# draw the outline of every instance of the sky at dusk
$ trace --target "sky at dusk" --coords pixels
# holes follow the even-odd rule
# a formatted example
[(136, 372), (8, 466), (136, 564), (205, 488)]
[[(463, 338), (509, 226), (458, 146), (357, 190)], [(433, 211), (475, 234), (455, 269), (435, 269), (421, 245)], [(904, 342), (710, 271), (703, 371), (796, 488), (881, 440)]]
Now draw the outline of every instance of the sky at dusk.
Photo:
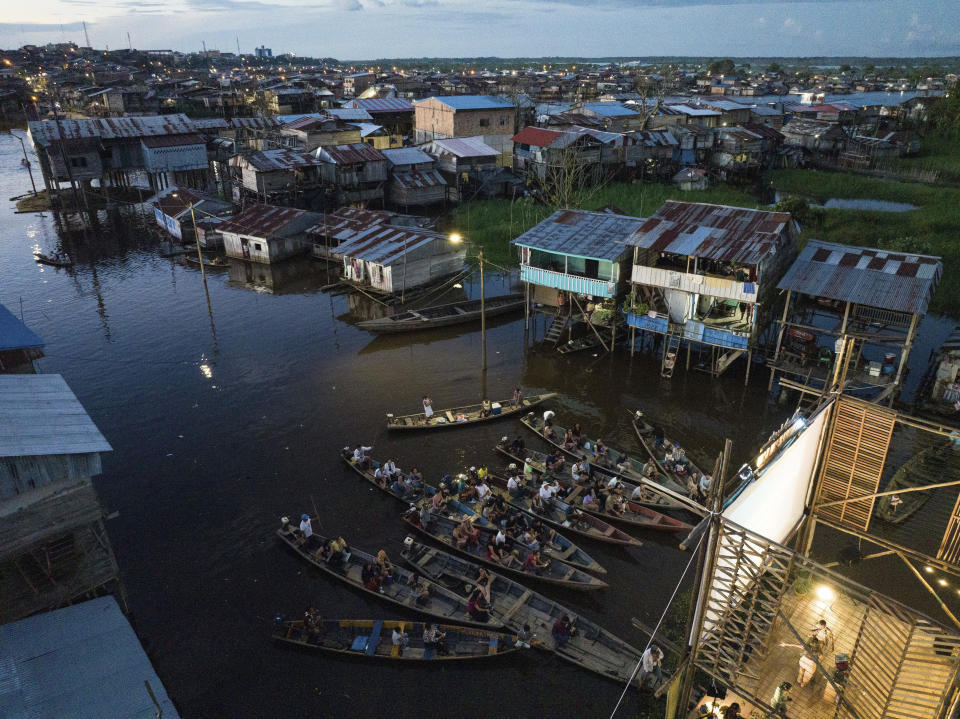
[(93, 47), (127, 48), (127, 31), (135, 48), (196, 51), (204, 40), (208, 49), (237, 52), (237, 36), (244, 54), (263, 43), (279, 53), (346, 59), (373, 59), (382, 57), (686, 55), (701, 56), (931, 56), (960, 55), (960, 0), (907, 0), (780, 2), (685, 0), (380, 0), (33, 0), (29, 2), (2, 0), (0, 48), (71, 40), (84, 45), (81, 21), (85, 19)]

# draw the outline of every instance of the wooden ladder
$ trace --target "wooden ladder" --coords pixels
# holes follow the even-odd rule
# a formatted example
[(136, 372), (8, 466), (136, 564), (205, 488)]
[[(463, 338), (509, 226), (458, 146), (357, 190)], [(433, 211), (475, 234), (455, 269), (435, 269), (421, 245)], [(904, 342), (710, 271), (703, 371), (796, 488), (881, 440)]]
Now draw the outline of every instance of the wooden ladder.
[(676, 363), (679, 351), (683, 329), (682, 325), (671, 326), (665, 338), (661, 366), (661, 376), (668, 379), (672, 378), (673, 371)]
[(552, 322), (545, 334), (544, 339), (544, 343), (549, 343), (555, 346), (558, 344), (561, 335), (567, 324), (567, 320), (565, 316), (559, 313), (557, 313), (554, 317)]

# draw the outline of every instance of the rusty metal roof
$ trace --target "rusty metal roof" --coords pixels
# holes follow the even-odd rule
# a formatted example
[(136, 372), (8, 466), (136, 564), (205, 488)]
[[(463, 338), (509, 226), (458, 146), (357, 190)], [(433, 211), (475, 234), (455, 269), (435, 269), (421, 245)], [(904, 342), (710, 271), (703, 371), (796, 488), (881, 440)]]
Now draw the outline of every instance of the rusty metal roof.
[(352, 238), (355, 233), (368, 226), (386, 223), (394, 216), (391, 212), (383, 210), (371, 210), (348, 207), (343, 207), (325, 215), (322, 221), (309, 228), (307, 233), (329, 236), (332, 240), (343, 241)]
[(942, 263), (939, 257), (896, 252), (830, 243), (818, 240), (810, 240), (778, 285), (779, 289), (790, 290), (815, 297), (821, 297), (873, 307), (914, 314), (924, 314), (942, 275)]
[(425, 170), (427, 171), (403, 172), (396, 172), (392, 174), (392, 179), (401, 187), (405, 189), (417, 189), (440, 186), (445, 186), (447, 183), (438, 171), (434, 170)]
[(199, 145), (205, 145), (206, 141), (202, 136), (195, 133), (181, 134), (171, 135), (142, 137), (141, 141), (147, 148), (155, 148), (176, 146)]
[(767, 255), (794, 243), (795, 236), (791, 230), (792, 220), (789, 214), (711, 204), (682, 202), (669, 200), (634, 233), (631, 243), (643, 248), (675, 254), (695, 256), (699, 258), (756, 265)]
[(598, 212), (579, 210), (560, 210), (510, 242), (515, 245), (589, 259), (617, 260), (628, 250), (627, 245), (632, 235), (646, 221), (641, 218)]
[(266, 238), (277, 233), (292, 221), (306, 215), (316, 214), (299, 209), (262, 204), (257, 204), (251, 206), (220, 225), (220, 231), (251, 236)]
[(336, 164), (343, 165), (359, 164), (369, 162), (381, 161), (386, 162), (386, 157), (377, 149), (366, 143), (355, 143), (341, 145), (321, 147), (315, 151), (314, 156), (318, 159)]
[(258, 130), (262, 129), (280, 127), (283, 123), (280, 119), (271, 117), (257, 116), (259, 117), (235, 117), (231, 119), (230, 123), (233, 128), (242, 128), (250, 130)]
[(236, 155), (230, 158), (229, 162), (230, 166), (242, 166), (245, 162), (260, 172), (286, 171), (305, 166), (319, 166), (319, 162), (313, 155), (290, 148), (279, 148), (275, 149), (254, 152), (247, 155)]
[(104, 139), (121, 139), (181, 135), (195, 132), (194, 122), (183, 114), (128, 117), (68, 119), (35, 121), (28, 122), (29, 132), (35, 143), (41, 146), (46, 146), (62, 138), (66, 140), (97, 137)]
[(352, 238), (342, 242), (332, 251), (337, 255), (375, 263), (385, 266), (402, 257), (406, 253), (430, 243), (437, 243), (452, 254), (465, 253), (465, 249), (452, 245), (446, 235), (441, 233), (414, 227), (402, 227), (381, 223), (374, 223), (359, 229)]
[(547, 129), (533, 126), (527, 126), (511, 138), (511, 142), (538, 147), (548, 147), (563, 136), (563, 131)]

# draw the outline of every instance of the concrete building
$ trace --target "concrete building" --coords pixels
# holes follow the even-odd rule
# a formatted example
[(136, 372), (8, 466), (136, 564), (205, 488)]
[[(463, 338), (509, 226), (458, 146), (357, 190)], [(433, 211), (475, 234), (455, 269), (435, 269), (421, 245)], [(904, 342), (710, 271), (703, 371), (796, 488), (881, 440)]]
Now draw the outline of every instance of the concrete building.
[(515, 122), (515, 106), (511, 103), (491, 96), (478, 95), (432, 97), (415, 103), (415, 142), (421, 144), (445, 138), (481, 137), (506, 160), (512, 149), (510, 138), (516, 133)]

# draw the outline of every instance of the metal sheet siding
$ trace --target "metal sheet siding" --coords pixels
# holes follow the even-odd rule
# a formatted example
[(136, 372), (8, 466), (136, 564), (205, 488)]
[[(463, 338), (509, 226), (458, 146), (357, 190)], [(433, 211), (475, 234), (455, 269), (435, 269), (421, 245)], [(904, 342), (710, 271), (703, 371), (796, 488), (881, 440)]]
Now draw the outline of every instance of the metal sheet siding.
[(600, 212), (591, 212), (579, 210), (560, 210), (512, 241), (514, 245), (589, 259), (617, 261), (629, 250), (627, 243), (634, 232), (644, 223), (644, 219)]

